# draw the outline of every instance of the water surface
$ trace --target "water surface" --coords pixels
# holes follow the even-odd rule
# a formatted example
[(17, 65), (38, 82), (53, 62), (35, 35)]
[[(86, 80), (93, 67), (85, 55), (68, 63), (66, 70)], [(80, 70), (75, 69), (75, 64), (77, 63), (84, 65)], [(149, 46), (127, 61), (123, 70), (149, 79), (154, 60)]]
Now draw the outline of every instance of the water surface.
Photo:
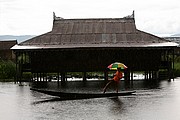
[[(180, 114), (179, 116), (180, 106), (180, 78), (176, 78), (174, 81), (168, 82), (167, 80), (156, 83), (158, 84), (153, 84), (141, 81), (134, 81), (132, 88), (137, 91), (136, 95), (120, 97), (116, 98), (100, 98), (77, 100), (73, 100), (61, 101), (55, 97), (28, 90), (30, 89), (29, 83), (25, 83), (24, 82), (25, 86), (19, 86), (18, 84), (10, 83), (0, 83), (0, 120), (55, 120), (59, 119), (64, 120), (180, 120)], [(97, 92), (102, 86), (96, 87), (98, 89), (92, 89), (94, 85), (89, 85), (92, 91)], [(78, 88), (74, 87), (72, 89), (76, 89), (84, 90), (86, 87), (79, 86)]]

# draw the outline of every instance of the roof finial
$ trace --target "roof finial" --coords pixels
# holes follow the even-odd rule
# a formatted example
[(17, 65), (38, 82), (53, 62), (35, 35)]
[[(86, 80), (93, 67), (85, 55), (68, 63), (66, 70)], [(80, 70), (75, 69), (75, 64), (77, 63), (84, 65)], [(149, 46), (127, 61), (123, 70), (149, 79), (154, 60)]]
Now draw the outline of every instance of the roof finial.
[(133, 9), (132, 17), (135, 18), (135, 11)]
[(61, 17), (56, 17), (55, 12), (53, 12), (53, 20), (60, 20), (64, 18)]
[(53, 14), (53, 20), (55, 20), (56, 16), (54, 11)]
[(130, 15), (123, 17), (126, 18), (134, 18), (135, 16), (134, 10), (133, 9), (133, 13)]

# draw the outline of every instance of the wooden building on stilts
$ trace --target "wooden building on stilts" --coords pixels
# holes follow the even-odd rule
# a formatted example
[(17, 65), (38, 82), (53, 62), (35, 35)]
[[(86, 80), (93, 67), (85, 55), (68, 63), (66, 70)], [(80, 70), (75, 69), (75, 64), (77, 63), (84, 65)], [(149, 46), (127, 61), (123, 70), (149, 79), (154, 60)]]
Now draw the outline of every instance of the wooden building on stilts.
[(17, 80), (21, 81), (22, 76), (23, 72), (31, 72), (34, 77), (43, 81), (47, 81), (49, 73), (57, 73), (58, 77), (58, 81), (65, 82), (67, 72), (82, 72), (84, 75), (84, 81), (86, 78), (86, 72), (103, 71), (105, 80), (107, 79), (107, 66), (114, 62), (121, 62), (128, 66), (128, 69), (125, 73), (125, 80), (133, 80), (133, 73), (137, 71), (143, 71), (146, 79), (158, 79), (160, 74), (158, 73), (162, 69), (166, 71), (169, 78), (173, 78), (174, 56), (174, 49), (178, 44), (168, 41), (164, 39), (148, 33), (141, 31), (136, 28), (134, 16), (134, 11), (133, 14), (129, 16), (122, 18), (104, 18), (82, 19), (65, 19), (58, 17), (54, 16), (53, 26), (52, 31), (35, 37), (14, 46), (12, 49), (16, 55), (17, 73)]

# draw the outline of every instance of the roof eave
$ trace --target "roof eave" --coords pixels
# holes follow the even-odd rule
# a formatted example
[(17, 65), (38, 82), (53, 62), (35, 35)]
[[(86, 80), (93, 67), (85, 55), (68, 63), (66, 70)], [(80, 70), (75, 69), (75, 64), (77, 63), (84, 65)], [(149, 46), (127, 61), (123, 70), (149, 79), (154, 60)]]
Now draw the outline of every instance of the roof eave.
[(112, 44), (114, 45), (110, 44), (91, 44), (81, 45), (83, 44), (69, 45), (70, 44), (66, 45), (42, 45), (44, 46), (40, 45), (29, 46), (27, 45), (16, 45), (11, 48), (13, 50), (28, 50), (43, 49), (59, 49), (74, 48), (113, 48), (111, 47), (116, 48), (130, 48), (128, 47), (137, 48), (154, 48), (152, 47), (156, 48), (161, 47), (159, 48), (166, 47), (177, 47), (179, 44), (172, 42), (163, 42), (165, 43), (160, 43), (144, 44), (138, 45), (137, 43), (136, 45), (128, 44), (124, 45), (120, 44)]

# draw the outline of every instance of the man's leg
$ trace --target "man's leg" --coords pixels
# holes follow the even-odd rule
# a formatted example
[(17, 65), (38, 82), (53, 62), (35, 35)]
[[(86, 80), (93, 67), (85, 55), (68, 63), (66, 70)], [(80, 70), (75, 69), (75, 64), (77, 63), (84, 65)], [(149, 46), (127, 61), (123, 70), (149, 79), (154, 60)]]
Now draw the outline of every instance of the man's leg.
[(111, 81), (109, 81), (106, 85), (103, 90), (103, 93), (105, 93), (107, 88), (113, 81), (112, 79)]
[(116, 88), (116, 93), (118, 93), (119, 89), (119, 82), (115, 82), (116, 86), (115, 84)]

